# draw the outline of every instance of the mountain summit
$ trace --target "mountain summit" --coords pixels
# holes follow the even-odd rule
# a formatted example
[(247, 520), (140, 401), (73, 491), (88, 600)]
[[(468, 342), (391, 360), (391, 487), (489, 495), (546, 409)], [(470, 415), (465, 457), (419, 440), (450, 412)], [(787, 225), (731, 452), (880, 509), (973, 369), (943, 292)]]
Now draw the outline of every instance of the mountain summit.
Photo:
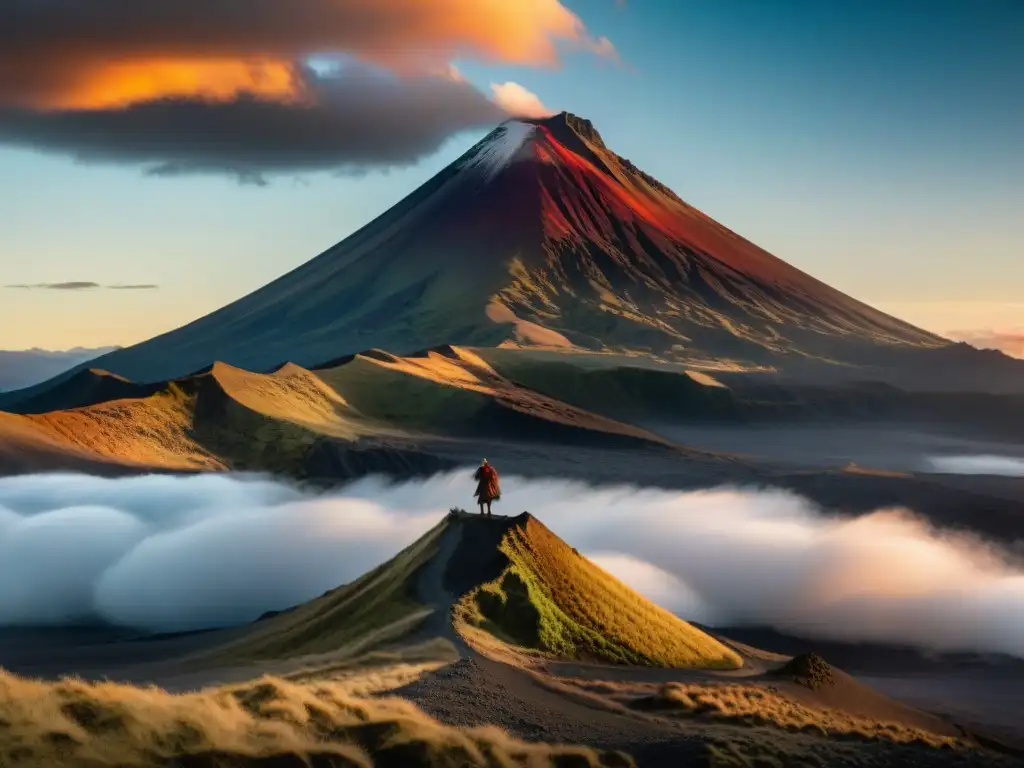
[(508, 645), (554, 658), (650, 667), (732, 669), (742, 666), (742, 657), (719, 640), (647, 600), (583, 556), (527, 512), (514, 517), (482, 517), (453, 509), (441, 522), (400, 553), (361, 578), (302, 605), (265, 618), (218, 652), (232, 659), (269, 659), (323, 653), (356, 646), (363, 650), (386, 643), (442, 637), (458, 645)]
[(547, 119), (511, 120), (500, 125), (448, 167), (382, 215), (334, 247), (263, 288), (191, 324), (95, 361), (104, 369), (142, 383), (178, 377), (220, 361), (252, 370), (267, 370), (288, 360), (309, 367), (375, 347), (402, 354), (446, 344), (473, 346), (521, 345), (642, 354), (690, 364), (712, 361), (724, 368), (784, 370), (830, 363), (885, 366), (908, 351), (947, 347), (949, 342), (870, 308), (783, 262), (682, 201), (671, 190), (609, 149), (590, 121), (565, 112)]

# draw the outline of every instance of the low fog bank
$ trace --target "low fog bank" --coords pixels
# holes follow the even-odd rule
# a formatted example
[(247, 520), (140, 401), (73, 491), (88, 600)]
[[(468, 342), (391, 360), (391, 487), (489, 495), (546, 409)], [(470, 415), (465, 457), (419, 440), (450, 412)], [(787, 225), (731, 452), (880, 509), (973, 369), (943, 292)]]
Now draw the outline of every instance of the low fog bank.
[(1016, 477), (1024, 477), (1024, 459), (1014, 457), (998, 455), (952, 455), (931, 457), (927, 459), (928, 471), (953, 474), (984, 475), (994, 475)]
[[(0, 625), (66, 624), (89, 616), (156, 632), (233, 625), (311, 598), (361, 575), (419, 537), (453, 506), (473, 507), (471, 470), (395, 485), (370, 477), (337, 491), (315, 496), (266, 479), (220, 475), (107, 479), (76, 475), (40, 475), (0, 479)], [(886, 509), (856, 518), (832, 517), (799, 496), (784, 491), (730, 488), (681, 493), (625, 487), (594, 489), (582, 483), (502, 477), (504, 497), (495, 510), (507, 515), (529, 510), (573, 546), (663, 606), (701, 623), (771, 625), (781, 630), (832, 639), (907, 643), (943, 650), (970, 650), (1024, 655), (1024, 575), (1001, 549), (973, 537), (936, 530), (907, 510)]]
[(719, 426), (647, 424), (651, 430), (684, 444), (707, 450), (735, 453), (775, 464), (788, 464), (801, 467), (829, 468), (842, 467), (852, 462), (867, 467), (897, 472), (926, 473), (976, 474), (1024, 476), (1024, 445), (976, 438), (948, 433), (926, 432), (915, 426), (884, 426), (876, 424), (848, 425), (810, 425), (802, 426), (769, 424), (757, 426)]

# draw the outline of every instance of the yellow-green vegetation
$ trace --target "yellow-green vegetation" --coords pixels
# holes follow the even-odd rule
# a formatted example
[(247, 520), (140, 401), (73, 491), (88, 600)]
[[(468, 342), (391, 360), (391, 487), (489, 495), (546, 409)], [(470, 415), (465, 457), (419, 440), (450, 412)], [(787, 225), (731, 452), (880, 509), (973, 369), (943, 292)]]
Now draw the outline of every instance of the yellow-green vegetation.
[(621, 753), (601, 753), (587, 748), (522, 743), (495, 727), (461, 729), (442, 725), (403, 699), (360, 699), (336, 682), (291, 683), (268, 677), (246, 684), (175, 695), (153, 687), (139, 688), (109, 683), (92, 684), (72, 679), (51, 683), (21, 679), (0, 671), (0, 764), (7, 768), (50, 768), (64, 764), (94, 768), (166, 768), (173, 765), (191, 768), (265, 768), (272, 766), (319, 766), (323, 768), (488, 766), (540, 768), (544, 766), (632, 766), (632, 760)]
[(460, 618), (505, 640), (560, 657), (616, 663), (668, 667), (737, 668), (743, 665), (740, 657), (718, 641), (646, 599), (576, 552), (530, 515), (525, 515), (510, 527), (499, 545), (508, 565), (498, 578), (465, 594), (457, 608)]
[(849, 737), (926, 745), (932, 747), (953, 747), (963, 744), (956, 739), (895, 722), (879, 722), (833, 709), (810, 707), (765, 687), (740, 684), (698, 684), (670, 683), (663, 686), (654, 694), (634, 699), (629, 703), (633, 708), (673, 717), (692, 718), (754, 726), (772, 726), (790, 731), (830, 737)]
[(447, 524), (445, 520), (390, 560), (351, 583), (333, 590), (316, 599), (257, 623), (244, 637), (213, 652), (211, 660), (222, 662), (229, 660), (281, 659), (317, 654), (331, 654), (336, 657), (345, 657), (366, 651), (375, 646), (401, 638), (417, 627), (432, 611), (417, 601), (415, 593), (415, 576), (437, 551), (440, 538)]

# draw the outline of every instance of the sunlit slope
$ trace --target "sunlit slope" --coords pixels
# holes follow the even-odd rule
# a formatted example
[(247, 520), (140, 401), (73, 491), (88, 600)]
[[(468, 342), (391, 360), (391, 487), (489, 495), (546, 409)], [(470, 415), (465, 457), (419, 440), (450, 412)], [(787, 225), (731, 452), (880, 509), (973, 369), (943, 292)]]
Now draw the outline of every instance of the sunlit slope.
[(126, 464), (122, 460), (106, 458), (94, 451), (75, 444), (64, 438), (62, 434), (28, 417), (0, 412), (0, 473), (14, 474), (61, 470), (101, 473), (109, 471), (117, 471)]
[[(499, 560), (486, 566), (500, 571), (495, 578), (467, 591), (457, 611), (463, 621), (509, 642), (562, 658), (651, 666), (698, 668), (738, 668), (742, 663), (739, 656), (710, 636), (647, 600), (578, 553), (532, 516), (525, 513), (509, 522), (497, 543)], [(482, 545), (472, 538), (464, 545), (467, 557), (479, 557), (471, 552)], [(466, 531), (493, 522), (466, 521)]]
[(948, 342), (880, 312), (837, 291), (751, 243), (682, 201), (671, 190), (609, 149), (591, 122), (565, 113), (552, 118), (534, 121), (528, 139), (535, 164), (545, 238), (542, 253), (528, 252), (514, 265), (512, 282), (496, 298), (519, 317), (545, 325), (581, 347), (645, 350), (681, 360), (705, 356), (755, 363), (774, 360), (782, 365), (790, 355), (848, 359), (864, 346), (942, 346)]
[(317, 441), (326, 438), (352, 440), (371, 431), (336, 393), (309, 372), (296, 366), (288, 365), (271, 374), (252, 373), (218, 362), (208, 373), (195, 377), (190, 382), (195, 394), (193, 428), (194, 437), (233, 469), (271, 472), (300, 477), (307, 457)]
[(271, 375), (254, 374), (217, 363), (210, 371), (163, 385), (159, 392), (147, 396), (104, 401), (107, 390), (77, 388), (65, 392), (73, 402), (92, 396), (99, 402), (40, 414), (21, 416), (3, 413), (0, 419), (0, 451), (32, 450), (36, 469), (62, 468), (78, 460), (92, 460), (125, 466), (173, 471), (197, 471), (247, 469), (299, 474), (306, 453), (319, 436), (350, 438), (358, 432), (346, 419), (345, 405), (335, 393), (307, 372), (289, 365)]
[(35, 451), (34, 466), (26, 466), (21, 470), (71, 468), (78, 459), (131, 467), (178, 471), (224, 470), (224, 463), (193, 438), (192, 431), (194, 397), (176, 385), (169, 385), (165, 390), (144, 398), (117, 400), (88, 407), (27, 416), (0, 414), (0, 451)]
[[(356, 355), (328, 369), (312, 372), (290, 363), (271, 373), (254, 373), (221, 363), (195, 375), (164, 384), (152, 395), (92, 403), (82, 407), (23, 416), (4, 413), (0, 425), (0, 451), (23, 456), (16, 470), (63, 468), (85, 460), (172, 471), (253, 470), (304, 478), (310, 453), (323, 441), (352, 446), (365, 438), (478, 437), (559, 443), (678, 450), (662, 439), (643, 430), (582, 409), (518, 385), (501, 376), (478, 355), (459, 348), (447, 347), (404, 358), (377, 351)], [(79, 402), (88, 393), (74, 388), (73, 399)], [(106, 392), (93, 390), (91, 394), (101, 399)]]
[(583, 442), (610, 445), (640, 445), (665, 446), (665, 441), (649, 432), (581, 409), (516, 384), (501, 376), (477, 354), (465, 349), (447, 346), (403, 358), (376, 350), (357, 356), (340, 366), (316, 372), (317, 376), (362, 416), (382, 425), (429, 434), (462, 436), (469, 435), (573, 443)]

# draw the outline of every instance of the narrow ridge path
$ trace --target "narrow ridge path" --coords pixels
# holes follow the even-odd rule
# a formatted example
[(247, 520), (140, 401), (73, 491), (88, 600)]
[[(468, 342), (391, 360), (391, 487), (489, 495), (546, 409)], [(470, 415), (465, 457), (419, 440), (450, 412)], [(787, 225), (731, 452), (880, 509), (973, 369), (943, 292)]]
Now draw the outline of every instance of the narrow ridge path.
[(445, 575), (449, 562), (461, 543), (463, 531), (463, 522), (453, 516), (441, 537), (436, 555), (431, 559), (419, 575), (416, 588), (419, 601), (433, 610), (421, 626), (418, 634), (430, 637), (440, 637), (452, 643), (462, 659), (472, 654), (471, 650), (454, 626), (452, 612), (457, 596), (448, 591), (445, 585)]

